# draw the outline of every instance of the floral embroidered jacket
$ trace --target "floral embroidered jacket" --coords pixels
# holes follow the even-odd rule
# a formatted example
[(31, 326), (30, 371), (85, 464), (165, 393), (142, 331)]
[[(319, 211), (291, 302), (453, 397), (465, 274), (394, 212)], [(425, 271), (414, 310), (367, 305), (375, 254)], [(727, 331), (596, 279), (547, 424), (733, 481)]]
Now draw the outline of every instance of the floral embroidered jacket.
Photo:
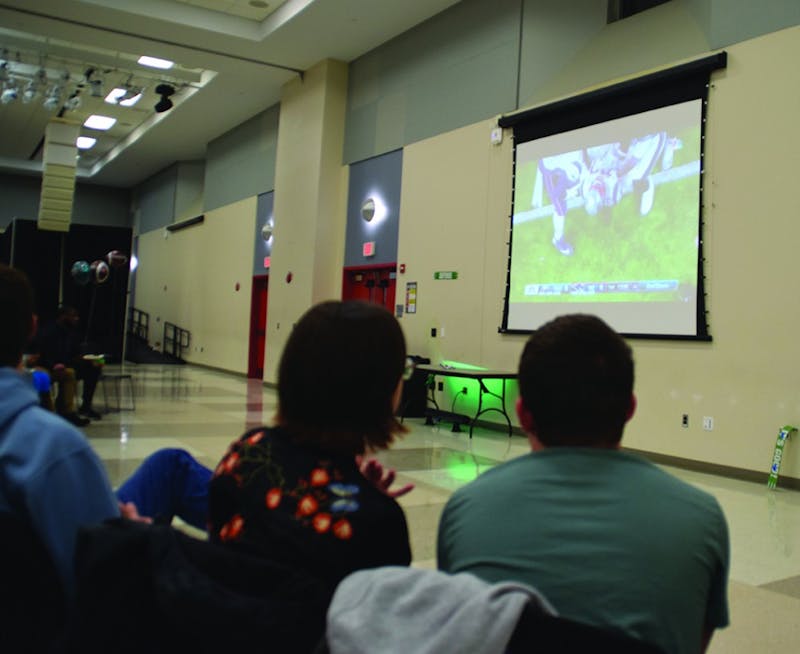
[(298, 567), (333, 585), (355, 570), (390, 565), (409, 565), (411, 557), (407, 526), (404, 514), (397, 501), (380, 492), (361, 475), (353, 458), (293, 443), (282, 429), (261, 427), (249, 431), (231, 446), (215, 470), (210, 486), (209, 503), (209, 535), (211, 540), (258, 554), (279, 563)]

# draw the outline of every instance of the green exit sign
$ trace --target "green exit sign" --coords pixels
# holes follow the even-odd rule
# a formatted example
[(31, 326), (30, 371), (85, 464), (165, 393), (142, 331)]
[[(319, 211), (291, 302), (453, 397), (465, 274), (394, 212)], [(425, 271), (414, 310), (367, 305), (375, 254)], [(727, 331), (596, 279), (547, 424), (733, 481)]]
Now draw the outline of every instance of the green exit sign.
[(434, 272), (434, 280), (454, 280), (458, 278), (458, 273), (454, 271), (440, 271), (438, 272)]

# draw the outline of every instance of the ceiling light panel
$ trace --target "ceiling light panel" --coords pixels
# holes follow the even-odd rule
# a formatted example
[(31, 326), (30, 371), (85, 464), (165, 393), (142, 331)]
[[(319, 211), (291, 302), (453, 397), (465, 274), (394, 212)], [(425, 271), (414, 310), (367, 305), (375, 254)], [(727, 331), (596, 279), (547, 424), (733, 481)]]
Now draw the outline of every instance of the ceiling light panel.
[[(118, 104), (122, 106), (129, 107), (133, 106), (142, 98), (142, 89), (138, 87), (128, 89), (121, 87), (115, 87), (105, 98), (105, 102), (111, 104)], [(121, 99), (127, 95), (127, 99)]]
[(97, 139), (91, 137), (81, 136), (77, 138), (76, 144), (78, 148), (82, 150), (86, 150), (92, 147), (97, 143)]
[(84, 126), (91, 129), (102, 130), (104, 131), (110, 129), (117, 121), (118, 119), (107, 116), (93, 114), (86, 119)]
[(174, 62), (169, 60), (143, 55), (144, 56), (139, 57), (138, 62), (141, 65), (153, 68), (164, 70), (170, 69), (174, 66)]

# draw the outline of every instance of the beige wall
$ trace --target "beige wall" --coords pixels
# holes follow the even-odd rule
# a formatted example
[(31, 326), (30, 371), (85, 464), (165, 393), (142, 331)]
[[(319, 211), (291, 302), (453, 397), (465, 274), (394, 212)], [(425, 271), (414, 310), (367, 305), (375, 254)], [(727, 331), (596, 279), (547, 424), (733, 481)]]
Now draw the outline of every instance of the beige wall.
[(139, 259), (147, 264), (137, 269), (136, 307), (150, 314), (150, 345), (162, 340), (163, 324), (166, 320), (191, 331), (191, 346), (185, 357), (187, 361), (241, 373), (247, 373), (252, 278), (253, 236), (255, 231), (256, 199), (252, 197), (206, 213), (202, 224), (172, 233), (165, 239), (163, 230), (152, 231), (139, 236)]
[[(800, 56), (800, 28), (792, 28), (729, 47), (728, 69), (715, 74), (709, 100), (706, 151), (705, 204), (708, 307), (713, 342), (632, 341), (637, 362), (639, 411), (627, 430), (625, 442), (629, 447), (767, 473), (779, 426), (800, 423), (800, 311), (795, 292), (798, 277), (795, 245), (800, 237), (800, 222), (793, 192), (800, 167), (800, 131), (797, 127), (800, 97), (795, 65)], [(412, 352), (429, 356), (435, 361), (451, 359), (495, 367), (514, 366), (524, 338), (498, 335), (504, 291), (511, 178), (511, 145), (508, 133), (500, 146), (489, 145), (490, 120), (407, 146), (404, 153), (398, 262), (407, 264), (407, 274), (399, 277), (398, 298), (409, 280), (419, 283), (418, 313), (401, 319)], [(788, 446), (780, 474), (800, 478), (800, 439)], [(434, 270), (458, 271), (457, 281), (433, 281)], [(714, 417), (714, 431), (702, 431), (702, 416)], [(430, 327), (445, 328), (444, 338), (430, 338)], [(690, 414), (690, 428), (680, 427), (682, 413)], [(633, 44), (617, 42), (622, 51)], [(619, 33), (634, 40), (638, 33)]]
[[(796, 272), (794, 245), (800, 234), (794, 191), (800, 163), (800, 130), (795, 126), (800, 104), (795, 63), (800, 56), (800, 27), (794, 27), (728, 47), (728, 69), (715, 73), (708, 108), (705, 192), (705, 242), (709, 318), (713, 342), (633, 341), (638, 370), (639, 411), (625, 433), (628, 447), (766, 473), (779, 426), (800, 423), (799, 313), (794, 291)], [(495, 120), (487, 120), (407, 146), (404, 151), (398, 262), (406, 264), (406, 273), (398, 277), (398, 301), (403, 297), (406, 281), (419, 283), (418, 313), (402, 317), (411, 353), (502, 368), (514, 368), (525, 337), (499, 334), (505, 285), (511, 186), (512, 142), (508, 133), (500, 146), (490, 145), (489, 134)], [(287, 87), (281, 105), (275, 187), (276, 244), (272, 259), (265, 379), (272, 382), (287, 334), (300, 314), (315, 302), (340, 296), (346, 212), (347, 168), (340, 166), (347, 67), (337, 62), (323, 62)], [(161, 330), (156, 317), (190, 327), (194, 338), (190, 360), (244, 373), (247, 362), (252, 244), (255, 197), (206, 214), (206, 223), (163, 239), (160, 231), (141, 235), (136, 307), (151, 312), (153, 331)], [(554, 96), (579, 91), (588, 83), (584, 65), (610, 72), (605, 78), (622, 79), (618, 52), (635, 52), (642, 44), (643, 29), (618, 29), (614, 48), (608, 43), (588, 44), (550, 90)], [(800, 439), (787, 447), (781, 475), (800, 478)], [(434, 271), (457, 271), (458, 281), (433, 281)], [(714, 431), (702, 431), (702, 416), (714, 417)], [(690, 414), (690, 428), (682, 429), (679, 422), (683, 413)], [(694, 31), (681, 39), (700, 44)], [(434, 326), (441, 336), (430, 338)]]
[[(325, 299), (340, 298), (345, 239), (347, 171), (341, 164), (347, 84), (347, 65), (341, 62), (323, 61), (305, 73), (302, 80), (293, 80), (284, 87), (279, 125), (274, 198), (275, 242), (271, 262), (264, 380), (272, 382), (276, 381), (279, 358), (294, 322), (311, 306)], [(292, 276), (291, 283), (287, 282), (289, 272)]]

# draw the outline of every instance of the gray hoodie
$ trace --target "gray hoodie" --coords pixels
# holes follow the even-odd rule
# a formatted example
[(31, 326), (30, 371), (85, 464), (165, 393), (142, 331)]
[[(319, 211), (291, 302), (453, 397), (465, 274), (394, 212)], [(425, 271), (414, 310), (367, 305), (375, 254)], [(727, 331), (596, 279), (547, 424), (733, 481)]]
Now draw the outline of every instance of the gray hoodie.
[(338, 586), (328, 611), (327, 624), (327, 642), (331, 654), (430, 654), (457, 651), (461, 654), (503, 654), (522, 612), (527, 603), (544, 614), (556, 615), (555, 609), (534, 589), (521, 583), (507, 582), (490, 584), (468, 573), (450, 575), (439, 571), (401, 567), (383, 567), (355, 572), (344, 579)]

